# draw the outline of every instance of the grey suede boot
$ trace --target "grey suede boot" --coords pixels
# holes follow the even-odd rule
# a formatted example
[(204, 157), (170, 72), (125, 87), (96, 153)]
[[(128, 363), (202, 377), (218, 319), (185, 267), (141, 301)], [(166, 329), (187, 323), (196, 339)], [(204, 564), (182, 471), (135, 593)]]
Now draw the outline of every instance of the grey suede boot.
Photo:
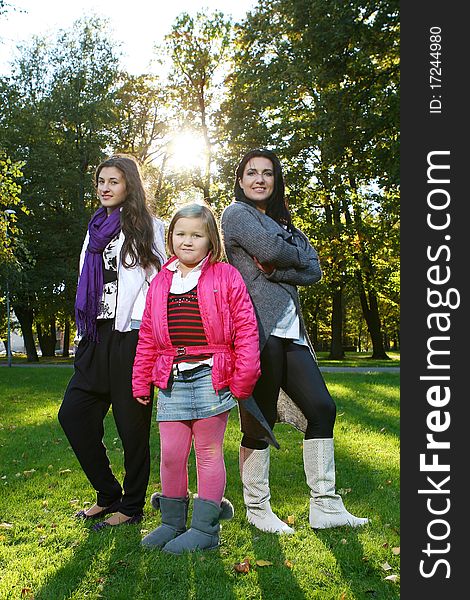
[(223, 498), (220, 506), (215, 502), (194, 496), (194, 503), (191, 526), (185, 533), (170, 541), (163, 547), (163, 551), (173, 554), (180, 554), (197, 550), (207, 550), (217, 548), (219, 544), (220, 525), (219, 521), (223, 519), (227, 520), (232, 518), (234, 513), (232, 504), (227, 499)]
[(141, 545), (148, 548), (162, 548), (166, 543), (180, 535), (186, 531), (186, 526), (189, 498), (176, 498), (166, 497), (159, 493), (154, 493), (151, 498), (151, 503), (154, 508), (161, 511), (162, 519), (161, 525), (152, 531), (142, 539)]
[(250, 523), (262, 531), (280, 534), (291, 534), (295, 531), (273, 513), (270, 504), (269, 471), (270, 459), (270, 448), (259, 450), (254, 450), (241, 446), (239, 465), (241, 478), (243, 486), (243, 493), (247, 519)]
[(317, 529), (331, 528), (346, 525), (356, 527), (368, 523), (368, 518), (358, 518), (348, 512), (344, 506), (342, 499), (335, 491), (335, 476), (334, 443), (333, 437), (328, 439), (314, 439), (304, 440), (303, 447), (304, 470), (308, 484), (311, 490), (309, 521), (311, 527)]

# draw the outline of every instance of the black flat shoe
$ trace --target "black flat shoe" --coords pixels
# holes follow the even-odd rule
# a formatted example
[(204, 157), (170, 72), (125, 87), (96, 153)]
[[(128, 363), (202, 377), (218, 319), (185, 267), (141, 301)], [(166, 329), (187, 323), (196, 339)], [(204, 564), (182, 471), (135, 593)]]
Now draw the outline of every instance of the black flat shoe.
[(94, 531), (100, 531), (108, 527), (118, 527), (122, 525), (130, 525), (140, 523), (143, 519), (143, 514), (141, 513), (132, 516), (127, 520), (117, 524), (113, 525), (105, 521), (100, 522), (95, 524), (91, 529)]
[(111, 505), (92, 515), (88, 515), (84, 509), (77, 512), (74, 516), (75, 518), (85, 520), (94, 520), (99, 519), (105, 516), (110, 513), (117, 512), (120, 506), (121, 498), (117, 499), (119, 500), (114, 501)]

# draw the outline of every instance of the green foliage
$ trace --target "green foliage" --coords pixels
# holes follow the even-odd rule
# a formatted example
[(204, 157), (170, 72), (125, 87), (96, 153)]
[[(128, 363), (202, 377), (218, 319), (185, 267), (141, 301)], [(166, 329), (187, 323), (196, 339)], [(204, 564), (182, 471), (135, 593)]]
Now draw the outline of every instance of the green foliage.
[[(151, 433), (151, 475), (144, 520), (140, 526), (124, 526), (96, 534), (90, 531), (89, 525), (71, 518), (74, 512), (94, 501), (94, 495), (57, 421), (57, 413), (71, 368), (21, 368), (21, 378), (15, 369), (1, 368), (0, 427), (0, 509), (3, 525), (0, 529), (0, 563), (4, 570), (0, 583), (0, 598), (33, 597), (37, 600), (53, 600), (69, 598), (109, 599), (202, 598), (209, 600), (234, 599), (353, 600), (375, 597), (385, 600), (397, 600), (400, 596), (398, 583), (384, 580), (390, 574), (398, 575), (400, 556), (392, 551), (399, 547), (399, 376), (391, 374), (325, 374), (325, 378), (339, 409), (335, 430), (337, 485), (346, 505), (354, 514), (371, 517), (371, 524), (359, 529), (342, 528), (313, 531), (308, 524), (308, 493), (302, 463), (302, 435), (285, 424), (275, 426), (281, 449), (272, 451), (271, 469), (272, 505), (281, 518), (294, 517), (295, 535), (279, 536), (260, 532), (246, 522), (238, 465), (238, 449), (241, 437), (236, 409), (230, 415), (224, 448), (227, 475), (226, 497), (235, 505), (235, 518), (223, 524), (220, 549), (179, 558), (141, 549), (141, 536), (160, 524), (160, 515), (149, 506), (150, 495), (159, 488), (159, 440), (155, 423)], [(123, 476), (123, 452), (111, 415), (107, 416), (105, 441), (110, 460), (119, 479)], [(248, 557), (252, 565), (248, 574), (237, 573), (233, 566)], [(190, 490), (195, 491), (195, 460), (192, 452), (189, 464)], [(257, 565), (255, 561), (270, 561), (268, 566)], [(392, 568), (387, 571), (382, 567), (387, 562)]]
[(201, 168), (192, 168), (190, 175), (191, 185), (201, 190), (204, 199), (209, 203), (213, 201), (211, 188), (214, 147), (217, 143), (214, 116), (218, 107), (221, 82), (220, 75), (226, 65), (231, 37), (231, 23), (219, 10), (211, 14), (198, 13), (193, 17), (183, 12), (175, 21), (171, 33), (166, 36), (164, 49), (171, 62), (169, 77), (169, 88), (173, 97), (173, 107), (179, 130), (188, 129), (202, 137), (204, 141), (205, 165)]
[(27, 211), (21, 200), (21, 187), (18, 182), (23, 174), (21, 170), (23, 164), (20, 162), (13, 162), (10, 158), (0, 151), (0, 264), (3, 265), (14, 261), (14, 256), (11, 248), (15, 245), (15, 240), (20, 232), (17, 226), (16, 210)]
[(113, 94), (118, 75), (118, 61), (108, 35), (105, 23), (93, 18), (77, 21), (69, 31), (60, 31), (52, 41), (36, 38), (23, 49), (10, 79), (2, 82), (0, 120), (4, 126), (0, 135), (0, 144), (14, 160), (22, 162), (21, 198), (29, 214), (18, 214), (18, 225), (22, 232), (22, 248), (16, 248), (15, 257), (21, 268), (18, 278), (12, 287), (13, 306), (27, 306), (33, 308), (36, 316), (46, 322), (55, 315), (67, 319), (72, 315), (78, 269), (78, 256), (89, 216), (96, 206), (93, 184), (93, 169), (104, 156), (115, 122)]
[(115, 141), (114, 146), (117, 151), (133, 155), (143, 164), (153, 162), (160, 157), (169, 129), (168, 90), (158, 77), (148, 75), (132, 76), (126, 73), (121, 73), (119, 85), (116, 95), (115, 102), (117, 113), (116, 126), (114, 132)]
[[(371, 335), (376, 301), (396, 303), (398, 215), (398, 139), (399, 105), (398, 3), (394, 0), (376, 3), (360, 0), (344, 3), (333, 0), (269, 0), (255, 8), (236, 29), (234, 67), (227, 81), (230, 93), (221, 108), (221, 119), (224, 124), (226, 150), (222, 166), (223, 175), (228, 179), (234, 165), (248, 148), (266, 146), (276, 150), (284, 165), (290, 205), (296, 223), (307, 232), (319, 252), (326, 284), (330, 294), (343, 293), (349, 287), (358, 287)], [(311, 290), (313, 297), (309, 304), (315, 306), (315, 292)], [(388, 226), (391, 235), (383, 235)], [(384, 282), (394, 281), (392, 287)]]
[[(0, 80), (0, 147), (15, 165), (21, 165), (23, 177), (7, 177), (21, 188), (21, 201), (30, 214), (19, 212), (11, 230), (16, 262), (20, 267), (13, 285), (14, 299), (32, 308), (45, 324), (53, 315), (64, 321), (73, 311), (79, 249), (89, 216), (96, 206), (92, 179), (94, 167), (110, 152), (127, 152), (138, 158), (147, 182), (151, 209), (167, 220), (177, 203), (204, 197), (218, 213), (232, 200), (234, 166), (249, 147), (266, 146), (275, 150), (283, 162), (290, 208), (296, 225), (305, 231), (318, 251), (323, 271), (323, 281), (300, 291), (308, 328), (312, 337), (323, 345), (332, 339), (332, 328), (341, 326), (343, 344), (371, 337), (371, 327), (382, 341), (397, 339), (399, 322), (399, 26), (397, 0), (340, 2), (336, 0), (267, 0), (257, 6), (236, 26), (220, 12), (178, 15), (160, 50), (161, 71), (168, 69), (168, 79), (143, 74), (135, 77), (119, 70), (118, 46), (110, 40), (107, 23), (94, 18), (80, 20), (68, 31), (60, 31), (49, 39), (34, 38), (22, 50), (11, 77)], [(186, 130), (203, 138), (205, 149), (191, 152), (204, 160), (196, 167), (188, 154), (187, 164), (176, 167), (171, 163), (176, 134)], [(4, 230), (0, 214), (0, 237)]]
[(181, 109), (186, 112), (187, 117), (195, 121), (199, 120), (201, 125), (203, 116), (201, 103), (205, 104), (206, 116), (211, 115), (210, 105), (213, 100), (216, 89), (214, 78), (218, 69), (223, 65), (226, 59), (230, 41), (231, 24), (219, 10), (211, 14), (198, 13), (193, 17), (187, 13), (183, 13), (176, 18), (171, 31), (165, 38), (165, 48), (172, 62), (172, 66), (169, 77), (176, 97)]

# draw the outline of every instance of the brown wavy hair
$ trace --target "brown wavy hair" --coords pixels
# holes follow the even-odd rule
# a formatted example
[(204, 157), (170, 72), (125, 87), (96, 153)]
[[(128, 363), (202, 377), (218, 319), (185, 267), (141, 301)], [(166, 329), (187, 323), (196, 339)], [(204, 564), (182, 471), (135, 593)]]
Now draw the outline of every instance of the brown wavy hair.
[(202, 221), (209, 239), (209, 249), (211, 253), (210, 259), (210, 263), (213, 264), (223, 259), (224, 255), (223, 246), (219, 229), (214, 214), (209, 206), (202, 204), (193, 203), (184, 206), (176, 211), (173, 216), (168, 229), (167, 238), (167, 244), (172, 255), (175, 255), (172, 238), (175, 226), (178, 220), (182, 218), (200, 218)]
[(98, 180), (101, 170), (106, 167), (115, 167), (123, 174), (125, 181), (127, 194), (126, 199), (122, 205), (121, 215), (121, 227), (125, 238), (121, 252), (121, 258), (125, 267), (134, 267), (139, 264), (144, 269), (152, 266), (159, 270), (163, 261), (154, 243), (154, 234), (153, 219), (147, 204), (146, 194), (143, 185), (142, 178), (137, 161), (131, 156), (119, 154), (112, 156), (101, 163), (97, 168), (95, 174), (95, 185), (98, 186)]

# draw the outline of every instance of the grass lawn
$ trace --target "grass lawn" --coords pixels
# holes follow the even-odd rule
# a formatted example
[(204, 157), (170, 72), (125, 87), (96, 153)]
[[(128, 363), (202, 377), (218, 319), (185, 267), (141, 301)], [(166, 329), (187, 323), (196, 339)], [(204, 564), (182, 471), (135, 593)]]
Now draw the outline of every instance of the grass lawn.
[[(281, 519), (292, 521), (296, 532), (292, 537), (261, 533), (245, 520), (238, 466), (238, 448), (241, 437), (236, 409), (231, 412), (225, 443), (227, 478), (226, 496), (234, 503), (234, 520), (223, 523), (219, 550), (176, 557), (140, 548), (141, 535), (160, 524), (160, 516), (147, 504), (143, 523), (92, 533), (87, 524), (72, 519), (73, 513), (94, 500), (94, 495), (55, 417), (72, 369), (53, 367), (43, 368), (0, 368), (0, 598), (35, 600), (95, 599), (120, 600), (158, 599), (243, 600), (305, 600), (399, 599), (399, 374), (325, 373), (325, 379), (337, 404), (336, 439), (337, 486), (348, 509), (358, 516), (369, 516), (371, 523), (360, 529), (342, 528), (313, 531), (308, 524), (308, 492), (302, 466), (302, 434), (287, 425), (276, 425), (276, 434), (282, 449), (272, 451), (271, 472), (272, 506)], [(107, 416), (106, 444), (116, 475), (122, 479), (122, 449), (111, 416)], [(148, 495), (159, 489), (157, 424), (153, 424), (151, 438), (153, 463)], [(248, 557), (251, 567), (248, 573), (238, 573), (233, 566)], [(196, 492), (194, 455), (190, 457), (190, 490)]]
[(372, 367), (400, 367), (400, 353), (398, 352), (388, 351), (387, 354), (391, 360), (380, 360), (371, 358), (373, 352), (345, 352), (345, 358), (342, 360), (329, 360), (328, 358), (329, 352), (316, 352), (319, 365), (322, 366), (349, 366)]

